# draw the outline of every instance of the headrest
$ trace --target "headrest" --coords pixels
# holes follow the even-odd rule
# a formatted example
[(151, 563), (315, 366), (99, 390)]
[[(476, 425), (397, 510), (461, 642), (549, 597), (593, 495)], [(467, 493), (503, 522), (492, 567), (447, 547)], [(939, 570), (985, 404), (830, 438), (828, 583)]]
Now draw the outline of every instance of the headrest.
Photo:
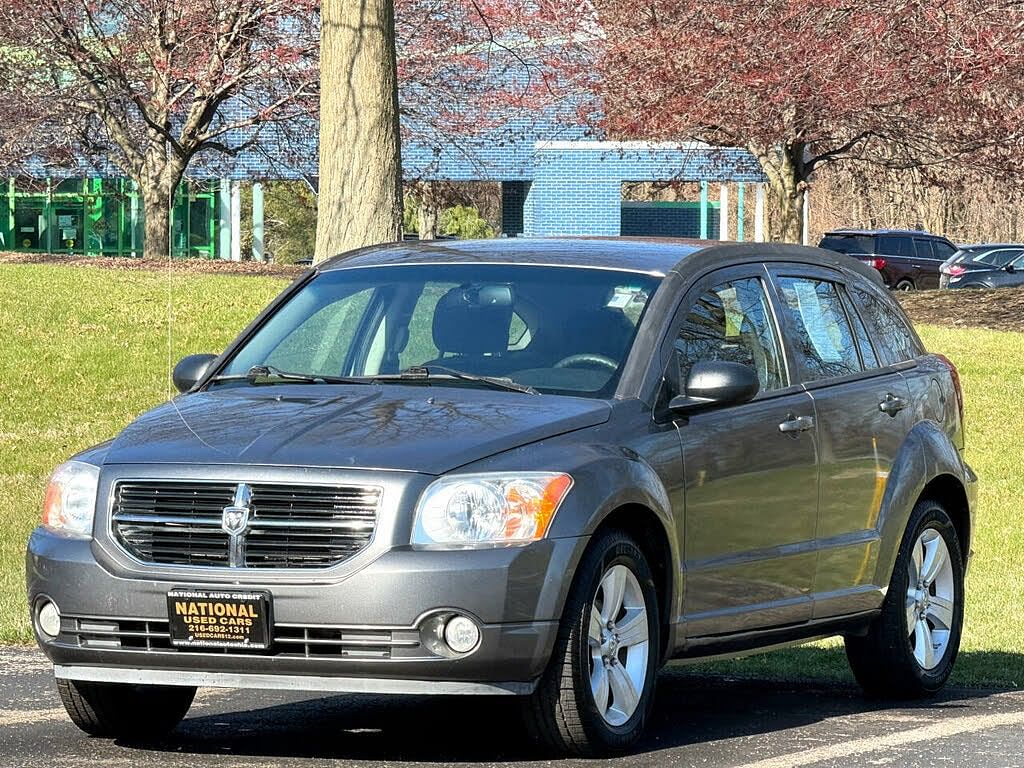
[(513, 307), (512, 288), (508, 285), (488, 285), (475, 284), (460, 286), (449, 291), (439, 300), (435, 310), (432, 329), (434, 345), (442, 352), (461, 354), (501, 353), (507, 351)]

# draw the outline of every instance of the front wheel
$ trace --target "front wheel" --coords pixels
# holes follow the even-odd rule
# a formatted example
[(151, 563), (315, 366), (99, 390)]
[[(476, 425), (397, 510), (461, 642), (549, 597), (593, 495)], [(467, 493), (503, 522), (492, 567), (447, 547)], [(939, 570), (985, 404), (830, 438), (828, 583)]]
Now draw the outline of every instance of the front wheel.
[(955, 527), (943, 506), (936, 501), (923, 500), (915, 507), (902, 544), (881, 614), (863, 637), (849, 636), (846, 640), (847, 655), (856, 679), (869, 695), (887, 698), (914, 698), (934, 694), (942, 688), (951, 674), (960, 644), (963, 618), (964, 572), (960, 546)]
[(660, 647), (658, 605), (652, 574), (645, 556), (633, 540), (622, 532), (607, 531), (594, 538), (580, 565), (569, 597), (551, 661), (527, 705), (526, 720), (535, 738), (560, 751), (589, 757), (628, 749), (642, 734), (652, 703)]
[(59, 695), (68, 715), (77, 727), (91, 736), (144, 740), (163, 736), (178, 724), (190, 708), (196, 692), (194, 687), (153, 686), (76, 681), (58, 678), (56, 682)]

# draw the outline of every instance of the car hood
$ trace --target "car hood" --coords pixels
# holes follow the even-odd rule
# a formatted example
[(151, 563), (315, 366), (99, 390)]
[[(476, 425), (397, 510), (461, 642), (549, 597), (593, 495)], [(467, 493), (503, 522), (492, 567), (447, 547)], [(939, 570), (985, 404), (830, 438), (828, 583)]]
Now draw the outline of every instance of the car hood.
[(104, 464), (164, 463), (243, 464), (392, 469), (439, 475), (468, 463), (539, 440), (608, 421), (611, 406), (603, 400), (456, 387), (389, 385), (280, 385), (264, 387), (228, 387), (181, 396), (142, 415), (113, 440), (105, 457)]

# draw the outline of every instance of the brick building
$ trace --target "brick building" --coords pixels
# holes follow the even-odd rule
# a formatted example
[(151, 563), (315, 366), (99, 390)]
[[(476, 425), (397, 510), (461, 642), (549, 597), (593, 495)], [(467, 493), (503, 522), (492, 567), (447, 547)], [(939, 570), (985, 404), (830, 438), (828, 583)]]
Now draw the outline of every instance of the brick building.
[[(502, 183), (502, 236), (630, 235), (726, 238), (731, 233), (738, 239), (761, 236), (763, 217), (763, 178), (755, 160), (743, 150), (638, 141), (612, 142), (590, 137), (583, 126), (542, 120), (516, 121), (489, 132), (455, 141), (420, 130), (403, 147), (403, 169), (407, 181), (486, 181)], [(11, 179), (0, 195), (0, 248), (40, 252), (133, 255), (141, 250), (143, 212), (136, 191), (109, 166), (89, 166), (84, 161), (76, 168), (28, 172), (35, 180)], [(272, 135), (262, 139), (258, 147), (231, 158), (196, 157), (175, 202), (172, 243), (176, 255), (238, 259), (241, 255), (241, 183), (253, 182), (254, 257), (262, 258), (263, 199), (261, 181), (276, 179), (305, 179), (315, 186), (317, 167), (316, 127), (310, 125), (308, 146), (277, 148)], [(623, 200), (623, 183), (649, 181), (693, 181), (699, 190), (698, 199), (679, 202), (651, 202)], [(743, 232), (749, 186), (755, 200), (755, 233)]]

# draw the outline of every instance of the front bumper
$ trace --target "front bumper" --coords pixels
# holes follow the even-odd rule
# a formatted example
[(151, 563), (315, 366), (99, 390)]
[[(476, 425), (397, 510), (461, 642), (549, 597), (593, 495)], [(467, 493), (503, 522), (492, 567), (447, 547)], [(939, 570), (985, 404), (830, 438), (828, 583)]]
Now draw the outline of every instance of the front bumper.
[[(457, 551), (391, 549), (356, 571), (326, 583), (275, 582), (272, 576), (239, 574), (232, 587), (269, 590), (273, 598), (272, 645), (268, 652), (174, 649), (168, 641), (166, 595), (173, 587), (222, 588), (228, 585), (180, 578), (146, 578), (137, 572), (117, 573), (101, 564), (94, 555), (95, 542), (72, 539), (38, 528), (29, 539), (27, 573), (30, 606), (45, 596), (60, 606), (61, 634), (51, 642), (36, 634), (41, 648), (54, 663), (57, 677), (116, 682), (392, 693), (529, 693), (550, 657), (570, 580), (587, 538), (544, 540), (524, 547)], [(422, 627), (432, 616), (454, 611), (474, 618), (482, 633), (475, 651), (455, 658), (433, 653), (422, 641)]]

